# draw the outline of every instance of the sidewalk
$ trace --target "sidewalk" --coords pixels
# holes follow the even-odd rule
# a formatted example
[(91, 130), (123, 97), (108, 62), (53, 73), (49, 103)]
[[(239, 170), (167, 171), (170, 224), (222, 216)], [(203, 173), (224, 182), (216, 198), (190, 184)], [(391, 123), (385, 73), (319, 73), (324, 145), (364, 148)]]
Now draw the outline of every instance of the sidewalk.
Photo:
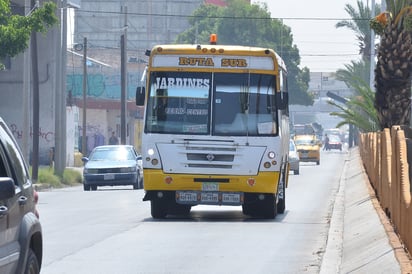
[(379, 202), (376, 198), (363, 167), (358, 148), (351, 148), (343, 170), (339, 189), (335, 201), (328, 238), (328, 242), (321, 268), (320, 273), (412, 273), (412, 266), (411, 261), (408, 257), (384, 212), (381, 208)]

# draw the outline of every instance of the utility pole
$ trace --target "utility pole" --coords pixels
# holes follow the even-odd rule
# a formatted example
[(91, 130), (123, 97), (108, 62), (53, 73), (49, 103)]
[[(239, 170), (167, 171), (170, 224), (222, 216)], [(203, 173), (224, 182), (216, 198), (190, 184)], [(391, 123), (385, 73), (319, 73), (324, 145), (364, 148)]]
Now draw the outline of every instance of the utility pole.
[(82, 126), (82, 152), (83, 156), (87, 156), (87, 151), (86, 122), (86, 112), (87, 104), (86, 99), (87, 79), (87, 39), (88, 38), (84, 37), (83, 50), (83, 105)]
[[(370, 61), (370, 86), (371, 90), (374, 90), (374, 79), (375, 59), (375, 33), (373, 29), (371, 27), (371, 34), (370, 41), (371, 39), (370, 48), (370, 54), (371, 52)], [(372, 18), (375, 17), (375, 0), (371, 0), (371, 12)]]
[[(30, 44), (31, 46), (32, 76), (33, 82), (32, 80), (33, 86), (33, 128), (32, 132), (33, 140), (32, 166), (32, 178), (34, 182), (37, 182), (38, 177), (39, 159), (39, 112), (40, 108), (39, 106), (40, 102), (39, 97), (39, 83), (38, 62), (37, 39), (37, 35), (35, 31), (32, 31), (31, 36), (31, 40)], [(36, 7), (36, 1), (32, 0), (31, 5), (33, 9)]]
[[(31, 83), (30, 70), (30, 43), (24, 54), (24, 67), (23, 74), (24, 72), (23, 81), (23, 97), (22, 95), (23, 107), (22, 111), (23, 115), (23, 121), (22, 144), (22, 151), (24, 158), (28, 163), (30, 159), (30, 147), (29, 143), (30, 131), (30, 94), (31, 88), (30, 81)], [(27, 17), (30, 13), (30, 6), (31, 8), (30, 0), (25, 0), (25, 14)]]
[(67, 0), (63, 0), (60, 4), (61, 16), (61, 25), (60, 32), (61, 34), (59, 38), (57, 58), (57, 79), (55, 101), (55, 131), (54, 168), (54, 173), (62, 177), (66, 164), (66, 104), (65, 100), (66, 96), (66, 64), (67, 56), (66, 58), (67, 50)]
[(120, 120), (121, 126), (121, 138), (120, 143), (122, 144), (126, 144), (126, 110), (127, 81), (127, 70), (126, 65), (127, 59), (126, 61), (127, 55), (127, 6), (124, 6), (125, 19), (124, 26), (124, 33), (121, 37), (121, 122)]

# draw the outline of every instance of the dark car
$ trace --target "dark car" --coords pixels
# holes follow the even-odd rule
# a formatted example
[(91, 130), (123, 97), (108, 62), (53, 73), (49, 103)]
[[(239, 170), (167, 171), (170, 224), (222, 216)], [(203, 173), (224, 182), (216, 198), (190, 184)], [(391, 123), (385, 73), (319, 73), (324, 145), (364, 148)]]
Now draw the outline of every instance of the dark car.
[(16, 141), (4, 121), (0, 117), (0, 236), (0, 273), (31, 273), (35, 274), (40, 273), (42, 258), (42, 253), (43, 245), (41, 224), (40, 224), (36, 207), (38, 199), (38, 195), (33, 187), (26, 163)]
[(134, 189), (142, 188), (142, 180), (140, 163), (141, 161), (141, 156), (136, 151), (134, 147), (130, 145), (107, 145), (105, 146), (99, 146), (94, 148), (88, 157), (83, 157), (82, 159), (85, 164), (83, 171), (83, 179), (84, 177), (83, 185), (85, 191), (96, 190), (98, 186), (111, 186), (132, 185)]
[(339, 136), (335, 135), (330, 135), (329, 138), (328, 150), (334, 149), (342, 151), (342, 142)]

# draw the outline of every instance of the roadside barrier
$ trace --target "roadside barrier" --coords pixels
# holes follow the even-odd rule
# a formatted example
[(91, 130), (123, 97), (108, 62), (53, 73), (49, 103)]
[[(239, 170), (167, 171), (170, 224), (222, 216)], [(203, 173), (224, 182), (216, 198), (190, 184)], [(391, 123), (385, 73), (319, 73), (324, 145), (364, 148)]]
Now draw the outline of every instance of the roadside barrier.
[(411, 172), (409, 166), (412, 161), (412, 129), (398, 126), (394, 126), (390, 129), (385, 129), (381, 132), (367, 133), (361, 133), (359, 140), (359, 149), (363, 164), (372, 186), (383, 210), (391, 221), (395, 231), (403, 243), (406, 250), (410, 252), (412, 249), (412, 231), (411, 180)]

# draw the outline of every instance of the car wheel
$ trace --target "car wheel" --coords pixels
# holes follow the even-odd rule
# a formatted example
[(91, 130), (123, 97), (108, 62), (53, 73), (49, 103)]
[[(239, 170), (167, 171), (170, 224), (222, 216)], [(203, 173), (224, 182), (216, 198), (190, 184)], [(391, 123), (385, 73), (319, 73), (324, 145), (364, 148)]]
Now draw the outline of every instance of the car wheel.
[(30, 247), (28, 254), (28, 256), (25, 269), (25, 274), (38, 274), (40, 273), (40, 269), (38, 261), (36, 256), (32, 249)]
[(92, 191), (96, 191), (97, 189), (97, 185), (92, 185), (94, 186), (90, 186)]
[(88, 185), (84, 183), (83, 186), (84, 191), (90, 191), (90, 185)]
[(299, 175), (299, 169), (295, 170), (294, 171), (294, 175)]
[(315, 163), (318, 165), (320, 165), (320, 160), (319, 160)]

